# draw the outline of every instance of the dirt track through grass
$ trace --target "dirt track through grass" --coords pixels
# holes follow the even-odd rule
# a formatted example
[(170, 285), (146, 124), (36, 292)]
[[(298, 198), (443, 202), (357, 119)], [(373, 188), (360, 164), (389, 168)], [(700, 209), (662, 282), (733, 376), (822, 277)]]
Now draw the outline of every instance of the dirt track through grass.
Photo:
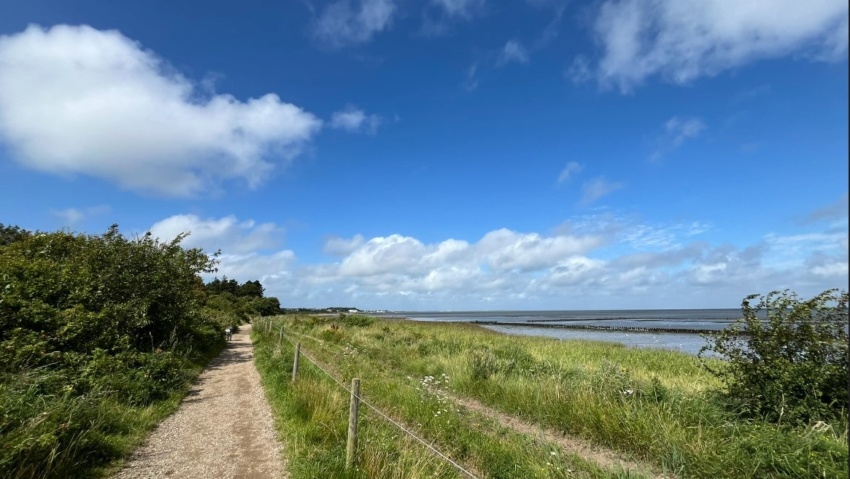
[(516, 417), (499, 412), (473, 399), (454, 396), (449, 396), (455, 403), (469, 410), (497, 420), (502, 425), (519, 433), (534, 437), (539, 437), (548, 442), (559, 445), (565, 453), (574, 454), (589, 462), (594, 463), (605, 469), (617, 469), (650, 476), (659, 479), (675, 479), (676, 475), (662, 473), (650, 466), (624, 457), (613, 451), (593, 445), (586, 441), (534, 425)]
[[(454, 395), (445, 395), (451, 401), (469, 411), (493, 419), (506, 428), (530, 437), (536, 437), (557, 445), (567, 454), (573, 454), (590, 463), (598, 465), (601, 469), (625, 471), (642, 477), (646, 476), (658, 479), (678, 479), (675, 474), (662, 472), (648, 464), (630, 459), (614, 451), (594, 445), (587, 441), (535, 425), (516, 417), (495, 410), (474, 399), (461, 397)], [(316, 362), (321, 368), (338, 378), (342, 375), (333, 365)], [(302, 352), (308, 354), (313, 357), (309, 350), (302, 346)], [(398, 418), (394, 418), (398, 421), (404, 422)], [(467, 464), (467, 468), (474, 469)]]
[(219, 357), (213, 360), (187, 395), (177, 412), (161, 423), (143, 446), (136, 451), (114, 479), (130, 479), (172, 477), (177, 478), (242, 478), (247, 479), (286, 478), (280, 446), (276, 438), (272, 415), (253, 361), (253, 349), (250, 339), (250, 324), (242, 327)]

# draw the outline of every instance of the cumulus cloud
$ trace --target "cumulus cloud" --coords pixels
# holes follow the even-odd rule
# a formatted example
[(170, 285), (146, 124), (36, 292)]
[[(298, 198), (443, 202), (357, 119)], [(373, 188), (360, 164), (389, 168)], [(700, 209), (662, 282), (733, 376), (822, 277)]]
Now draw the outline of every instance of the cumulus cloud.
[(505, 45), (499, 55), (497, 62), (497, 66), (503, 66), (509, 63), (513, 62), (525, 64), (529, 62), (529, 56), (528, 52), (518, 40), (510, 40)]
[(487, 265), (494, 271), (509, 271), (513, 270), (526, 271), (538, 270), (555, 263), (560, 260), (588, 251), (599, 243), (599, 239), (593, 236), (569, 236), (565, 235), (550, 237), (543, 237), (536, 233), (519, 233), (506, 229), (501, 229), (486, 234), (476, 246), (480, 256), (485, 259)]
[[(710, 227), (704, 220), (670, 224), (651, 224), (609, 214), (571, 218), (562, 233), (548, 235), (504, 229), (491, 231), (474, 241), (451, 239), (430, 243), (399, 234), (366, 238), (358, 234), (350, 238), (328, 237), (323, 251), (337, 257), (331, 262), (302, 262), (292, 250), (278, 248), (270, 226), (231, 217), (202, 219), (189, 215), (175, 215), (150, 228), (166, 240), (183, 231), (193, 231), (186, 245), (223, 250), (218, 273), (240, 280), (259, 279), (269, 292), (288, 306), (323, 306), (345, 304), (378, 309), (512, 309), (547, 308), (594, 309), (681, 307), (735, 307), (746, 294), (790, 288), (805, 296), (846, 284), (848, 276), (847, 232), (814, 230), (786, 236), (768, 235), (754, 245), (715, 245), (697, 239)], [(237, 244), (251, 244), (250, 248), (232, 248)]]
[(346, 256), (359, 248), (365, 241), (363, 236), (358, 234), (349, 239), (342, 238), (334, 236), (328, 237), (325, 241), (323, 247), (323, 253), (334, 256)]
[[(241, 282), (252, 280), (258, 280), (266, 286), (273, 285), (278, 285), (292, 282), (294, 266), (296, 262), (296, 257), (294, 252), (290, 250), (281, 250), (270, 254), (248, 253), (234, 254), (224, 253), (218, 257), (219, 262), (217, 274), (236, 279)], [(279, 286), (269, 294), (283, 297), (287, 293), (281, 292)]]
[(368, 276), (386, 273), (394, 273), (401, 274), (418, 272), (421, 265), (421, 260), (429, 249), (417, 239), (396, 234), (386, 237), (377, 237), (371, 239), (344, 259), (340, 267), (340, 274), (348, 276)]
[(601, 5), (594, 17), (592, 29), (596, 40), (602, 49), (602, 56), (594, 67), (594, 75), (603, 86), (614, 86), (627, 93), (651, 77), (658, 76), (675, 83), (685, 83), (700, 77), (711, 76), (755, 61), (792, 55), (802, 55), (815, 60), (846, 60), (848, 39), (848, 4), (840, 0), (814, 0), (807, 2), (788, 0), (770, 0), (743, 2), (728, 0), (608, 0)]
[(218, 218), (201, 218), (195, 215), (175, 215), (155, 223), (149, 230), (153, 236), (165, 241), (171, 241), (179, 235), (186, 233), (190, 235), (181, 243), (188, 247), (200, 247), (211, 253), (220, 249), (224, 254), (239, 253), (256, 253), (257, 251), (275, 248), (280, 242), (283, 234), (283, 229), (273, 223), (257, 223), (252, 220), (239, 221), (234, 215)]
[(250, 187), (258, 186), (274, 167), (272, 160), (291, 160), (319, 129), (322, 123), (313, 115), (270, 94), (243, 102), (224, 94), (207, 96), (191, 81), (172, 71), (164, 61), (117, 31), (102, 31), (86, 26), (57, 26), (46, 30), (33, 25), (21, 33), (0, 37), (0, 139), (8, 145), (15, 160), (30, 168), (56, 174), (83, 174), (104, 179), (125, 188), (175, 196), (189, 196), (218, 186), (223, 180), (240, 179)]
[(612, 182), (600, 176), (587, 181), (582, 186), (582, 195), (579, 203), (583, 205), (588, 205), (609, 194), (624, 187), (623, 182)]
[(689, 118), (682, 118), (675, 116), (664, 123), (663, 128), (663, 133), (659, 139), (657, 147), (650, 156), (651, 161), (659, 161), (664, 155), (668, 154), (682, 146), (685, 141), (691, 139), (698, 137), (706, 128), (705, 124), (701, 119), (693, 117)]
[(333, 113), (330, 124), (331, 128), (342, 129), (351, 132), (363, 132), (375, 134), (382, 120), (380, 116), (372, 114), (368, 115), (362, 110), (352, 107), (350, 107), (345, 110)]
[(313, 28), (313, 33), (319, 41), (333, 48), (340, 48), (365, 43), (371, 40), (374, 35), (390, 27), (397, 8), (393, 0), (341, 0), (327, 6), (320, 15)]
[(576, 162), (569, 162), (561, 172), (557, 180), (558, 184), (568, 181), (574, 174), (578, 173), (582, 170), (582, 166)]

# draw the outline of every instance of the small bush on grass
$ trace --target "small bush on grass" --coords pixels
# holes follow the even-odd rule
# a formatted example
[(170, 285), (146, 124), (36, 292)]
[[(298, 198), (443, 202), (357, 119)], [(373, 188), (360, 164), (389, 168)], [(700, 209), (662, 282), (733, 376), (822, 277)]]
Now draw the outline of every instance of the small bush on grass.
[(360, 327), (366, 327), (371, 325), (375, 322), (374, 318), (364, 315), (360, 314), (348, 315), (344, 315), (340, 314), (340, 319), (343, 324), (347, 326)]
[(777, 422), (805, 423), (818, 420), (831, 421), (842, 417), (848, 405), (848, 293), (828, 290), (808, 300), (801, 300), (796, 294), (787, 292), (772, 292), (766, 296), (750, 295), (742, 301), (743, 318), (719, 334), (709, 338), (709, 344), (700, 351), (701, 358), (707, 350), (716, 353), (727, 359), (726, 363), (718, 367), (705, 362), (705, 367), (725, 384), (729, 398), (747, 415), (758, 416)]

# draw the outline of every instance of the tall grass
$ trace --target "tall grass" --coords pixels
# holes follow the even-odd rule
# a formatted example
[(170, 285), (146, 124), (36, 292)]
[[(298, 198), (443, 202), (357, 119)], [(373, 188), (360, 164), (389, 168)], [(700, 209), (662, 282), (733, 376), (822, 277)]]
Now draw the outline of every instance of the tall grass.
[[(341, 342), (350, 329), (365, 328), (348, 324), (339, 329), (319, 328), (313, 341), (309, 333), (301, 337), (319, 361), (332, 367), (337, 378), (346, 381), (353, 377), (363, 377), (363, 396), (372, 404), (413, 430), (415, 434), (478, 477), (529, 478), (579, 477), (583, 478), (646, 477), (633, 471), (606, 470), (573, 454), (565, 454), (561, 448), (538, 437), (530, 437), (514, 432), (490, 418), (467, 411), (454, 405), (443, 389), (445, 378), (407, 377), (385, 362), (372, 360), (364, 351)], [(363, 407), (361, 444), (355, 471), (345, 471), (342, 461), (345, 453), (348, 395), (341, 387), (302, 357), (298, 381), (290, 383), (293, 348), (285, 341), (278, 347), (276, 324), (268, 334), (262, 334), (263, 327), (255, 328), (255, 357), (275, 411), (281, 435), (286, 444), (290, 477), (356, 477), (381, 478), (468, 477), (447, 462), (437, 457), (424, 446), (367, 408)]]
[[(581, 458), (553, 456), (558, 447), (505, 429), (494, 422), (453, 406), (451, 395), (473, 398), (507, 414), (585, 439), (591, 443), (652, 464), (657, 471), (669, 471), (684, 477), (749, 477), (814, 478), (847, 477), (847, 422), (813, 424), (806, 427), (781, 426), (737, 418), (714, 392), (720, 385), (700, 367), (697, 358), (675, 352), (656, 350), (639, 350), (606, 343), (505, 336), (470, 325), (372, 320), (347, 321), (333, 318), (289, 317), (275, 322), (346, 379), (356, 376), (363, 378), (365, 395), (407, 423), (448, 453), (487, 477), (615, 477), (624, 471), (604, 470)], [(275, 362), (285, 370), (292, 365), (285, 346)], [(303, 385), (289, 386), (286, 381), (276, 387), (290, 395)], [(342, 396), (337, 420), (344, 422), (346, 398)], [(257, 340), (276, 342), (278, 336), (274, 327), (271, 335)], [(364, 477), (387, 477), (388, 471), (374, 471)], [(383, 449), (389, 445), (381, 441), (367, 449)], [(291, 417), (290, 411), (280, 411), (280, 417)], [(269, 387), (277, 381), (267, 377)], [(330, 444), (345, 439), (334, 437)], [(304, 422), (303, 427), (318, 427)]]
[[(165, 398), (142, 405), (132, 405), (109, 389), (94, 388), (81, 395), (69, 385), (63, 388), (56, 386), (71, 382), (67, 372), (36, 369), (13, 374), (3, 373), (0, 377), (0, 477), (12, 479), (73, 478), (104, 477), (114, 471), (120, 464), (120, 459), (139, 446), (149, 432), (163, 419), (177, 409), (188, 388), (188, 381), (179, 385), (172, 385), (170, 393)], [(197, 358), (197, 362), (185, 362), (183, 374), (188, 379), (196, 376), (213, 353)]]

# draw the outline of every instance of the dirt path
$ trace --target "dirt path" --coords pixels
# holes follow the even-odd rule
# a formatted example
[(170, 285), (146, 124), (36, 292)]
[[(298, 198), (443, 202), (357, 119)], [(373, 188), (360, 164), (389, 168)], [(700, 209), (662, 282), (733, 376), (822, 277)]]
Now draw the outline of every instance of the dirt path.
[(173, 477), (178, 478), (242, 478), (246, 479), (285, 478), (280, 444), (276, 439), (271, 412), (253, 362), (253, 349), (250, 340), (250, 325), (244, 325), (222, 353), (200, 376), (198, 382), (187, 395), (177, 412), (161, 423), (143, 446), (134, 453), (114, 479), (127, 479)]
[(603, 448), (593, 446), (587, 441), (562, 434), (530, 423), (516, 417), (499, 412), (471, 398), (463, 398), (449, 395), (448, 397), (467, 409), (495, 419), (501, 424), (508, 428), (531, 437), (541, 437), (547, 441), (560, 445), (563, 451), (574, 454), (590, 462), (596, 463), (602, 468), (612, 470), (620, 470), (660, 479), (675, 479), (675, 475), (668, 473), (663, 473), (648, 465), (625, 457), (613, 451)]

